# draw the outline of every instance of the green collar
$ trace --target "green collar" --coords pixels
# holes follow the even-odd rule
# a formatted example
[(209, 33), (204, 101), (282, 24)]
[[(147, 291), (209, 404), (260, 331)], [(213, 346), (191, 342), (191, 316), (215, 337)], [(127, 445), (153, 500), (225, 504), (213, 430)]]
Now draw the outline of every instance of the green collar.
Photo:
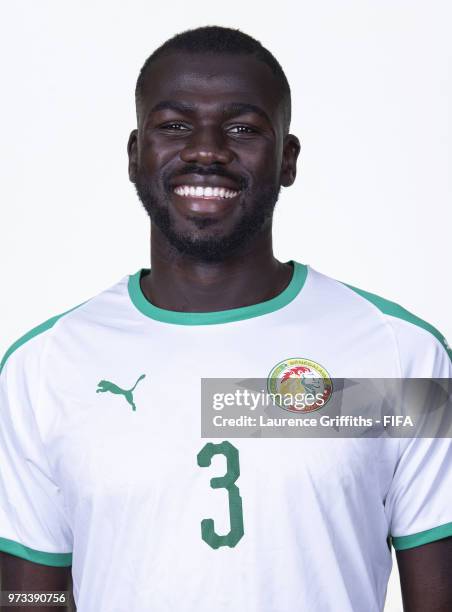
[(291, 302), (300, 292), (305, 282), (307, 274), (307, 266), (291, 260), (294, 270), (290, 283), (280, 294), (266, 301), (251, 305), (227, 310), (207, 312), (186, 312), (169, 310), (158, 307), (149, 302), (141, 290), (140, 279), (144, 274), (149, 273), (149, 269), (140, 269), (134, 274), (129, 276), (128, 289), (130, 298), (137, 309), (145, 315), (153, 319), (163, 322), (184, 325), (199, 325), (220, 324), (248, 319), (267, 314), (282, 308)]

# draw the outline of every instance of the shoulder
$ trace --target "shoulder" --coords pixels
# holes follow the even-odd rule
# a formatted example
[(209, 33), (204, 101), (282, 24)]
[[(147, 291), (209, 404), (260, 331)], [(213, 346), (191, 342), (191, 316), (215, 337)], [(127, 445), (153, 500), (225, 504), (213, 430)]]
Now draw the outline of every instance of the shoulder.
[(34, 366), (38, 367), (43, 353), (49, 340), (62, 329), (72, 328), (76, 331), (77, 325), (89, 323), (106, 315), (108, 310), (115, 307), (115, 303), (127, 290), (128, 275), (109, 288), (73, 307), (59, 314), (53, 316), (29, 330), (21, 336), (8, 347), (0, 362), (0, 374), (13, 365), (17, 367), (26, 366), (27, 370)]
[(34, 327), (18, 338), (5, 352), (0, 363), (0, 373), (2, 373), (7, 366), (13, 362), (17, 364), (25, 362), (30, 365), (39, 359), (45, 345), (46, 341), (52, 330), (59, 320), (78, 308), (83, 307), (83, 303), (60, 314), (53, 316), (45, 321)]
[(433, 325), (399, 304), (374, 293), (332, 278), (310, 268), (314, 283), (323, 288), (324, 295), (329, 295), (333, 303), (354, 313), (356, 318), (365, 317), (368, 322), (386, 329), (393, 336), (400, 364), (401, 376), (408, 377), (448, 377), (452, 375), (452, 351), (444, 335)]

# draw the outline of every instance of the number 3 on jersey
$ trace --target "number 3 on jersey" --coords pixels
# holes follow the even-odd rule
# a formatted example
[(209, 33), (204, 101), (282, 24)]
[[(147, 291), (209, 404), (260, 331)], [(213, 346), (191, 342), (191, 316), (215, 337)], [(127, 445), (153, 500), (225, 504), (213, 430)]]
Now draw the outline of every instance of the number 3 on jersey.
[(228, 534), (224, 535), (218, 535), (215, 531), (213, 519), (203, 519), (201, 522), (201, 529), (202, 539), (214, 549), (224, 546), (234, 547), (244, 535), (242, 504), (242, 500), (238, 488), (235, 483), (240, 474), (239, 457), (238, 450), (231, 444), (227, 440), (217, 444), (211, 443), (207, 443), (197, 455), (197, 459), (199, 467), (206, 467), (210, 466), (212, 457), (220, 453), (226, 457), (227, 465), (227, 470), (225, 476), (212, 478), (210, 482), (212, 489), (225, 488), (228, 492), (230, 523), (230, 530)]

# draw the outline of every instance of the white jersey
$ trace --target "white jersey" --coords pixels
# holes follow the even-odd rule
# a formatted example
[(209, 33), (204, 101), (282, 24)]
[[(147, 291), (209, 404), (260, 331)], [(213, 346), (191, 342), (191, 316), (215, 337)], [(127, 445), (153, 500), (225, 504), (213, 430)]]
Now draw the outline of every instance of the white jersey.
[(383, 609), (391, 562), (390, 542), (397, 549), (409, 548), (452, 535), (452, 449), (450, 439), (266, 438), (208, 439), (201, 437), (200, 378), (265, 378), (277, 365), (291, 358), (320, 366), (332, 377), (452, 377), (451, 354), (443, 335), (398, 305), (325, 276), (309, 266), (295, 263), (292, 281), (280, 295), (256, 305), (209, 313), (181, 313), (154, 307), (140, 289), (141, 269), (79, 306), (36, 327), (13, 345), (2, 362), (0, 428), (0, 549), (36, 563), (72, 567), (74, 594), (78, 612), (331, 612), (377, 612)]

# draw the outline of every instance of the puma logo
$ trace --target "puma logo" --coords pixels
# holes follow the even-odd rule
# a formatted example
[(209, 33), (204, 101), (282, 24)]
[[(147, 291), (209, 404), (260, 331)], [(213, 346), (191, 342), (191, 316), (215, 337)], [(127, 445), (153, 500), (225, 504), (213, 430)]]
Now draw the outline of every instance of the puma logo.
[(101, 380), (98, 384), (98, 388), (96, 389), (96, 393), (103, 393), (108, 391), (114, 394), (123, 395), (128, 403), (132, 406), (132, 410), (136, 412), (136, 406), (133, 400), (133, 393), (138, 383), (144, 378), (145, 378), (145, 374), (142, 374), (137, 380), (132, 388), (128, 390), (124, 390), (114, 383), (106, 380)]

